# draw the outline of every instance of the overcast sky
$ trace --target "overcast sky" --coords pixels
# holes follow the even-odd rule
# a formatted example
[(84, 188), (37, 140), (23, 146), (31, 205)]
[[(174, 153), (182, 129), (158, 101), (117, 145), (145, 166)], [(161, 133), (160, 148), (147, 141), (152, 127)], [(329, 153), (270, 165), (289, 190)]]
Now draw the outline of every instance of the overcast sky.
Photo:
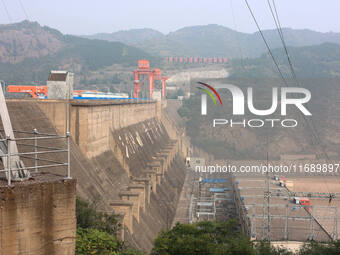
[[(220, 24), (244, 32), (255, 32), (256, 28), (243, 0), (117, 0), (0, 0), (0, 24), (20, 21), (26, 18), (25, 11), (30, 20), (37, 21), (42, 25), (46, 25), (68, 34), (91, 34), (101, 32), (112, 32), (134, 28), (152, 28), (167, 33), (186, 26), (213, 24)], [(340, 1), (336, 0), (276, 0), (282, 26), (294, 28), (306, 28), (323, 32), (340, 32)], [(274, 28), (273, 23), (266, 0), (248, 0), (263, 28)], [(232, 8), (235, 15), (235, 23), (233, 19)], [(8, 15), (3, 4), (7, 5)], [(24, 7), (21, 7), (20, 1)]]

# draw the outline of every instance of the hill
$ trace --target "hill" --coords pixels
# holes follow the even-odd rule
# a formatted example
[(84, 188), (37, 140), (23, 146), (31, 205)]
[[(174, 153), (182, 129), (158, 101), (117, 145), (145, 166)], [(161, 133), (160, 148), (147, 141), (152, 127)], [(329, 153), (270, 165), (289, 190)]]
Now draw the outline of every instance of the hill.
[(100, 33), (92, 35), (86, 35), (82, 37), (92, 39), (98, 39), (103, 40), (120, 42), (125, 43), (132, 46), (140, 48), (149, 53), (153, 55), (157, 55), (164, 56), (171, 55), (175, 52), (180, 55), (186, 55), (194, 53), (188, 46), (184, 44), (172, 39), (158, 31), (153, 29), (143, 28), (145, 29), (134, 29), (121, 31), (110, 33)]
[[(287, 47), (296, 73), (299, 78), (340, 78), (340, 45), (332, 43), (322, 43), (324, 44), (301, 47)], [(248, 79), (265, 77), (268, 78), (279, 78), (278, 73), (269, 54), (262, 54), (260, 57), (251, 59), (242, 59), (244, 60), (237, 59), (230, 62), (233, 67), (231, 78), (236, 79), (242, 77), (247, 77)], [(287, 58), (283, 50), (284, 49), (275, 49), (273, 52), (277, 62), (287, 78), (291, 77), (289, 71)]]
[(111, 41), (116, 41), (128, 44), (136, 45), (140, 42), (157, 39), (165, 37), (162, 33), (156, 30), (152, 29), (145, 28), (143, 29), (134, 29), (122, 31), (120, 31), (112, 33), (99, 33), (92, 35), (86, 36), (82, 36), (89, 39), (97, 39)]
[(48, 72), (52, 69), (64, 68), (77, 73), (100, 69), (115, 64), (119, 64), (129, 66), (135, 66), (138, 59), (145, 58), (156, 61), (158, 60), (152, 57), (147, 53), (140, 49), (126, 45), (120, 42), (111, 42), (100, 40), (93, 40), (69, 35), (65, 35), (54, 29), (47, 27), (42, 27), (36, 22), (23, 21), (23, 22), (7, 25), (0, 25), (0, 78), (11, 83), (17, 82), (38, 81), (36, 82), (46, 81)]
[[(109, 34), (100, 34), (89, 36), (91, 38), (123, 42), (133, 46), (138, 47), (154, 55), (168, 56), (171, 55), (186, 55), (209, 56), (216, 56), (220, 55), (234, 58), (241, 57), (257, 57), (267, 51), (265, 47), (259, 33), (242, 33), (220, 25), (210, 24), (210, 25), (186, 27), (170, 33), (166, 35), (164, 35), (154, 30), (147, 29), (122, 31)], [(283, 32), (288, 46), (308, 46), (315, 45), (327, 42), (340, 44), (340, 33), (322, 33), (306, 29), (299, 30), (287, 28), (283, 28)], [(263, 30), (264, 34), (272, 48), (276, 48), (281, 47), (280, 39), (276, 30)]]
[[(191, 138), (192, 143), (220, 159), (230, 158), (235, 159), (265, 159), (267, 149), (265, 141), (269, 136), (269, 154), (271, 158), (279, 159), (282, 154), (309, 154), (320, 153), (320, 147), (311, 134), (310, 128), (298, 112), (290, 111), (287, 116), (298, 120), (299, 124), (297, 128), (287, 129), (281, 127), (266, 129), (231, 127), (227, 125), (214, 128), (210, 128), (214, 118), (229, 119), (233, 118), (238, 120), (243, 118), (237, 118), (231, 114), (230, 110), (233, 106), (232, 101), (227, 98), (223, 98), (223, 107), (214, 107), (212, 100), (208, 101), (208, 112), (207, 116), (201, 116), (200, 107), (200, 93), (195, 88), (198, 81), (192, 81), (192, 91), (195, 95), (184, 101), (178, 113), (185, 119), (187, 133)], [(334, 135), (340, 127), (339, 114), (339, 107), (340, 49), (340, 44), (325, 43), (320, 45), (288, 48), (298, 80), (301, 86), (310, 90), (312, 95), (312, 100), (307, 104), (313, 115), (313, 122), (319, 135), (323, 145), (329, 155), (338, 155), (340, 147), (340, 136)], [(231, 71), (231, 76), (225, 79), (199, 80), (212, 85), (219, 84), (235, 84), (245, 91), (247, 87), (253, 87), (255, 92), (255, 106), (262, 109), (268, 109), (271, 104), (271, 87), (285, 86), (280, 78), (271, 58), (267, 53), (252, 59), (234, 60), (230, 61)], [(282, 49), (275, 49), (273, 53), (287, 81), (288, 86), (297, 86), (290, 74), (286, 57)], [(261, 118), (246, 112), (244, 119)], [(271, 116), (278, 119), (282, 118), (278, 111)]]

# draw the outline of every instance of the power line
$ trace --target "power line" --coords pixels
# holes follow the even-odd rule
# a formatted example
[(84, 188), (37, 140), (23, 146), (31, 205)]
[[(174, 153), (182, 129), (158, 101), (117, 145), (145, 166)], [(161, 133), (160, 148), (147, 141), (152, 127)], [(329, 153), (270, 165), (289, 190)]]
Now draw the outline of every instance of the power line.
[[(275, 0), (272, 0), (273, 4), (274, 10), (273, 9), (271, 3), (270, 5), (270, 0), (267, 0), (268, 5), (269, 7), (276, 26), (278, 32), (289, 64), (293, 79), (294, 79), (297, 85), (297, 86), (301, 87), (300, 83), (298, 79), (295, 71), (290, 57), (288, 51), (286, 43), (284, 37), (278, 13), (275, 2)], [(316, 128), (312, 120), (313, 119), (309, 120), (303, 115), (303, 117), (305, 121), (310, 128), (312, 132), (312, 136), (313, 136), (317, 143), (319, 143), (325, 158), (329, 160), (328, 154), (327, 153), (323, 147), (322, 144), (321, 138), (320, 138)]]
[[(299, 82), (297, 78), (290, 58), (288, 52), (284, 38), (276, 6), (274, 0), (273, 1), (276, 17), (274, 14), (273, 10), (270, 5), (269, 0), (267, 0), (269, 4), (276, 26), (285, 49), (285, 52), (287, 56), (292, 74), (293, 77), (298, 86), (300, 86)], [(267, 48), (280, 75), (286, 86), (288, 86), (288, 85), (276, 60), (263, 33), (249, 4), (247, 0), (245, 0), (245, 2), (255, 23), (262, 38)], [(312, 131), (311, 134), (316, 141), (318, 143), (319, 143), (323, 151), (324, 156), (328, 159), (330, 159), (329, 158), (326, 152), (321, 144), (321, 140), (312, 121), (309, 121), (303, 114), (302, 116), (305, 121)]]
[(271, 12), (273, 18), (283, 46), (290, 68), (292, 75), (296, 82), (298, 83), (298, 82), (293, 66), (289, 55), (288, 52), (284, 38), (281, 26), (278, 15), (276, 7), (274, 0), (273, 0), (273, 4), (275, 9), (275, 15), (273, 9), (270, 3), (270, 0), (267, 0), (267, 2)]
[(1, 0), (2, 3), (5, 11), (7, 15), (10, 22), (11, 23), (12, 23), (12, 19), (10, 15), (5, 2), (3, 1), (5, 0)]
[(246, 70), (244, 62), (244, 56), (241, 44), (241, 41), (239, 37), (239, 33), (237, 31), (237, 26), (236, 22), (235, 13), (234, 9), (233, 0), (230, 0), (230, 5), (233, 21), (234, 29), (237, 33), (236, 34), (236, 38), (240, 55), (241, 63), (243, 69)]
[[(249, 4), (247, 0), (245, 0), (245, 2), (255, 23), (262, 38), (267, 48), (280, 75), (286, 86), (288, 86), (288, 85), (274, 56), (265, 38), (263, 33)], [(273, 13), (273, 17), (278, 29), (280, 36), (282, 42), (285, 48), (285, 51), (289, 60), (291, 70), (292, 70), (293, 77), (297, 83), (299, 85), (292, 63), (290, 59), (286, 45), (284, 39), (279, 19), (277, 22), (275, 16)], [(321, 144), (321, 141), (316, 132), (314, 125), (310, 124), (306, 117), (302, 114), (302, 116), (307, 124), (307, 125), (311, 126), (312, 134), (315, 140)], [(328, 160), (328, 156), (326, 152), (326, 157)], [(269, 4), (270, 6), (269, 0), (267, 0)], [(276, 12), (277, 14), (277, 9)], [(278, 19), (278, 14), (277, 17)]]
[[(286, 54), (292, 75), (293, 79), (294, 79), (298, 86), (301, 86), (297, 78), (292, 62), (290, 58), (284, 38), (276, 6), (275, 5), (275, 1), (273, 0), (274, 10), (275, 8), (275, 15), (269, 0), (267, 0), (269, 6), (275, 23)], [(267, 238), (270, 242), (271, 234), (271, 227), (270, 222), (271, 218), (270, 211), (270, 202), (269, 181), (267, 175), (266, 182), (267, 189), (264, 193), (264, 198), (262, 222), (262, 237), (264, 240), (265, 233), (264, 229), (265, 229), (265, 209), (267, 206)], [(263, 34), (261, 29), (250, 6), (249, 5), (247, 0), (245, 0), (247, 6), (254, 20), (257, 27), (268, 50), (279, 72), (281, 77), (284, 81), (287, 86), (288, 86), (278, 65)], [(303, 117), (308, 126), (311, 128), (312, 134), (316, 140), (320, 145), (327, 159), (329, 159), (327, 152), (321, 143), (321, 140), (313, 123), (311, 118), (310, 122), (302, 113)], [(333, 195), (330, 192), (327, 182), (325, 182), (328, 192), (330, 195), (330, 202)], [(268, 150), (269, 152), (268, 145), (268, 140), (267, 140), (267, 165), (268, 163)], [(267, 139), (268, 139), (268, 134), (267, 135)]]
[[(271, 10), (276, 26), (285, 49), (285, 52), (287, 56), (292, 74), (293, 78), (299, 87), (300, 85), (295, 72), (290, 58), (288, 52), (284, 38), (276, 6), (274, 0), (273, 1), (276, 17), (270, 4), (269, 0), (267, 0)], [(288, 85), (271, 50), (258, 23), (254, 14), (247, 0), (245, 0), (245, 2), (251, 15), (252, 16), (260, 34), (273, 60), (275, 65), (277, 68), (282, 79), (287, 86), (289, 86)], [(328, 154), (327, 153), (323, 147), (319, 136), (315, 126), (313, 122), (308, 120), (302, 113), (302, 116), (305, 121), (311, 130), (311, 134), (317, 143), (319, 143), (325, 158), (329, 160)]]
[[(267, 175), (265, 181), (266, 190), (264, 192), (263, 214), (262, 231), (262, 237), (264, 240), (265, 218), (265, 210), (267, 207), (267, 241), (269, 241), (270, 243), (271, 237), (271, 224), (270, 219), (271, 221), (270, 210), (270, 198), (269, 179), (269, 175), (267, 171)], [(261, 29), (251, 8), (247, 0), (245, 0), (245, 2), (256, 25), (261, 36), (276, 67), (285, 85), (288, 86), (287, 82), (286, 81), (272, 52), (265, 38)], [(267, 129), (266, 141), (267, 151), (266, 156), (267, 160), (267, 164), (268, 166), (269, 156), (269, 146), (268, 135), (268, 131)]]
[[(300, 83), (298, 79), (292, 63), (291, 59), (289, 55), (282, 28), (278, 13), (275, 2), (275, 0), (272, 0), (273, 6), (273, 8), (269, 0), (267, 0), (268, 5), (273, 18), (283, 46), (288, 62), (293, 79), (296, 82), (297, 86), (301, 87)], [(316, 142), (319, 146), (325, 158), (329, 161), (329, 157), (327, 152), (323, 145), (322, 146), (322, 141), (320, 137), (314, 124), (313, 119), (307, 119), (305, 115), (301, 114), (308, 127), (310, 128), (311, 132), (312, 135)], [(326, 187), (328, 191), (328, 193), (331, 194), (329, 188), (328, 184), (325, 180)], [(336, 177), (337, 180), (339, 184), (339, 181), (337, 177)], [(330, 199), (331, 199), (331, 195), (330, 194)]]
[[(295, 81), (298, 86), (301, 86), (298, 79), (295, 71), (290, 58), (282, 30), (281, 24), (276, 6), (275, 1), (276, 0), (272, 0), (275, 13), (277, 21), (277, 26), (281, 39), (283, 45), (285, 50), (292, 74), (293, 77)], [(310, 124), (308, 122), (306, 118), (307, 125), (308, 124), (312, 126), (312, 132), (314, 132), (316, 137), (317, 142), (319, 142), (321, 147), (321, 140), (319, 136), (316, 128), (311, 118)], [(327, 152), (323, 151), (324, 152), (324, 156), (329, 160), (329, 158)], [(268, 1), (268, 2), (270, 6), (269, 0)]]
[(289, 86), (288, 85), (284, 76), (280, 69), (278, 64), (268, 44), (260, 27), (252, 10), (247, 0), (245, 0), (245, 2), (255, 23), (262, 38), (274, 63), (279, 73), (281, 78), (285, 84), (285, 85)]
[[(6, 4), (4, 0), (1, 0), (2, 3), (6, 13), (8, 17), (10, 23), (12, 23), (12, 19), (10, 14), (7, 8)], [(15, 41), (13, 42), (18, 41), (17, 38), (16, 33), (13, 33), (14, 40)], [(13, 50), (13, 59), (14, 63), (16, 59), (15, 53), (15, 50)]]
[(27, 20), (29, 20), (29, 17), (25, 8), (21, 0), (18, 0), (23, 11)]

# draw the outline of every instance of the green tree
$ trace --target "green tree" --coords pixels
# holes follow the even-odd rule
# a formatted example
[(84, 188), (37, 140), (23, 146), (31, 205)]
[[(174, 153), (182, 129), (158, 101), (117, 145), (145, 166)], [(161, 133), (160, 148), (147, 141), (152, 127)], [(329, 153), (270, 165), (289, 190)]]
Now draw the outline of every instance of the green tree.
[(136, 250), (132, 249), (127, 249), (129, 250), (124, 250), (119, 253), (119, 255), (146, 255), (146, 253)]
[(76, 254), (79, 255), (97, 254), (100, 255), (119, 255), (118, 250), (120, 249), (120, 245), (115, 236), (110, 234), (106, 232), (95, 229), (85, 229), (78, 227), (77, 229), (76, 250)]
[(106, 232), (110, 234), (116, 234), (120, 227), (121, 227), (118, 221), (117, 215), (113, 214), (109, 214), (102, 212), (96, 211), (94, 207), (90, 205), (87, 201), (82, 200), (79, 198), (77, 198), (76, 203), (76, 211), (77, 223), (77, 227), (97, 229)]
[(308, 243), (303, 246), (297, 254), (300, 255), (336, 255), (340, 254), (340, 241), (335, 241), (328, 244), (319, 243), (315, 242)]
[(231, 221), (221, 222), (212, 222), (208, 221), (190, 225), (188, 224), (176, 224), (174, 228), (167, 232), (162, 232), (155, 241), (154, 247), (151, 253), (153, 255), (225, 255), (234, 254), (255, 255), (251, 242), (245, 237), (239, 233), (236, 221), (232, 220)]
[(76, 245), (76, 255), (86, 255), (90, 254), (103, 255), (145, 255), (145, 253), (137, 250), (126, 247), (124, 243), (117, 238), (117, 232), (121, 226), (119, 225), (117, 215), (104, 213), (96, 210), (94, 206), (79, 198), (77, 198), (76, 203), (77, 230)]
[(255, 243), (254, 248), (256, 254), (261, 255), (293, 255), (293, 253), (284, 248), (280, 247), (275, 247), (271, 245), (267, 242), (260, 242), (256, 244)]

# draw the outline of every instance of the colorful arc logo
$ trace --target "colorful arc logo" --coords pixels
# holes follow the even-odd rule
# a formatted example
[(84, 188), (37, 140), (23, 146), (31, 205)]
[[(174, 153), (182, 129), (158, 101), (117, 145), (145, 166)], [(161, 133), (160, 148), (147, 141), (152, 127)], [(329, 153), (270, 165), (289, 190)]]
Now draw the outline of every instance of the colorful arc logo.
[[(209, 89), (214, 93), (218, 99), (221, 106), (223, 106), (223, 104), (221, 100), (220, 96), (216, 90), (211, 86), (208, 84), (202, 82), (198, 82), (198, 84), (202, 85), (206, 87), (206, 88), (199, 87), (196, 87), (199, 89), (203, 91), (208, 94), (215, 104), (216, 106), (217, 104), (216, 100), (213, 94), (208, 90)], [(206, 94), (202, 94), (201, 99), (202, 97), (201, 104), (201, 113), (202, 115), (206, 115), (207, 113), (207, 96)]]

